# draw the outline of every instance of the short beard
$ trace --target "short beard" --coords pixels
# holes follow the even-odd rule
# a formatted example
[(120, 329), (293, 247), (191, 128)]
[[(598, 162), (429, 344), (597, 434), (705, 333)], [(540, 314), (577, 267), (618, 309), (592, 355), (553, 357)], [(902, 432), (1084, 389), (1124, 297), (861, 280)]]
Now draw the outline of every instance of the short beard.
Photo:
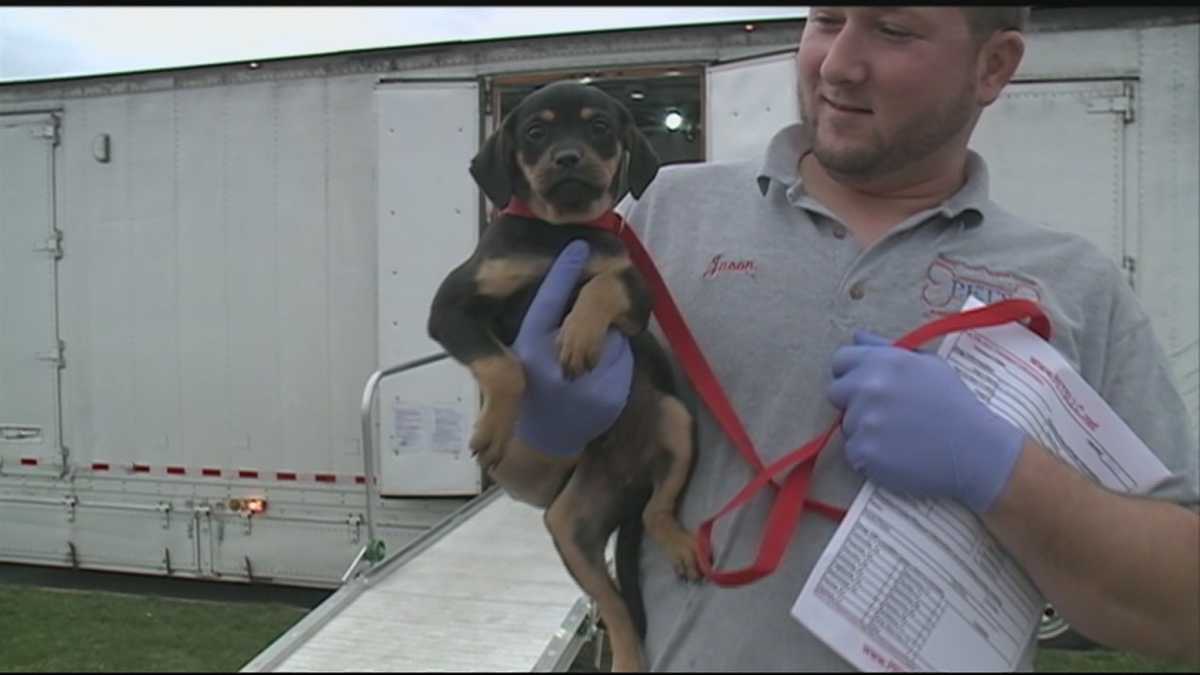
[(816, 117), (806, 113), (813, 153), (826, 171), (862, 180), (875, 179), (904, 169), (930, 156), (959, 134), (971, 123), (976, 111), (973, 86), (968, 85), (957, 97), (946, 102), (930, 115), (916, 117), (897, 133), (893, 142), (890, 146), (877, 134), (873, 134), (866, 146), (845, 150), (833, 150), (820, 142)]

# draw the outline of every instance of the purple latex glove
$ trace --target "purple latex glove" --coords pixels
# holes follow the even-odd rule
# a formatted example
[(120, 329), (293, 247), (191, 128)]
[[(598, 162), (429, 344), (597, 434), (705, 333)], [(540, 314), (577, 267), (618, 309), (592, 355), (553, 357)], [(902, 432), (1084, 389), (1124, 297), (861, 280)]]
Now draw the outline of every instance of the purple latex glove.
[(549, 270), (527, 312), (512, 348), (524, 366), (527, 382), (515, 431), (517, 438), (545, 454), (564, 456), (576, 454), (613, 424), (627, 401), (632, 382), (633, 360), (628, 338), (613, 328), (608, 331), (598, 365), (592, 370), (573, 380), (565, 378), (561, 365), (556, 337), (565, 313), (567, 303), (587, 263), (590, 251), (586, 241), (576, 240), (566, 246)]
[(920, 497), (952, 497), (977, 513), (986, 512), (1006, 484), (1026, 438), (1021, 430), (989, 410), (963, 383), (954, 369), (940, 357), (891, 346), (887, 340), (863, 331), (856, 331), (853, 345), (839, 347), (833, 355), (833, 378), (827, 397), (846, 413), (842, 423), (847, 461), (878, 486)]

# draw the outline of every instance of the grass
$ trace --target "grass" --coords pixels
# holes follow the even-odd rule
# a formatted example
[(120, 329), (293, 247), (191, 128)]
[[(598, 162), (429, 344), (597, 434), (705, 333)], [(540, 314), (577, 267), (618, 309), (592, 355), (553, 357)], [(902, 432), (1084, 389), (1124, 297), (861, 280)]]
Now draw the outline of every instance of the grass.
[[(62, 590), (0, 584), (0, 672), (236, 672), (306, 614), (305, 609), (287, 605), (198, 601), (91, 591)], [(1196, 672), (1196, 668), (1164, 663), (1129, 654), (1104, 650), (1075, 651), (1041, 650), (1036, 663), (1038, 672)], [(592, 658), (587, 650), (578, 670), (587, 670)]]
[(1058, 650), (1040, 650), (1035, 665), (1037, 672), (1192, 672), (1197, 672), (1197, 667), (1168, 663), (1131, 654), (1100, 649), (1080, 651)]
[(276, 604), (223, 603), (68, 590), (57, 590), (0, 584), (0, 672), (162, 672), (235, 672), (304, 616), (306, 609)]

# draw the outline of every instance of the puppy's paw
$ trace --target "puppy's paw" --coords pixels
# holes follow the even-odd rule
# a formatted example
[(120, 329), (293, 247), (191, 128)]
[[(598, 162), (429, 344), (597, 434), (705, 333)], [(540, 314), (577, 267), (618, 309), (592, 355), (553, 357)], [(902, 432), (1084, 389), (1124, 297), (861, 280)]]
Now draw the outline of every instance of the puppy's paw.
[(663, 549), (672, 563), (672, 567), (679, 576), (694, 582), (703, 578), (699, 562), (699, 550), (697, 536), (683, 527), (671, 511), (657, 509), (647, 510), (643, 517), (645, 530)]
[(703, 577), (698, 560), (698, 549), (695, 535), (682, 529), (671, 536), (667, 547), (668, 556), (671, 560), (674, 569), (677, 575), (690, 581), (695, 582), (700, 581)]
[(517, 415), (517, 405), (508, 403), (500, 404), (496, 400), (487, 404), (479, 417), (469, 443), (469, 447), (479, 463), (486, 470), (490, 470), (502, 460), (504, 450), (514, 431)]
[(583, 312), (572, 310), (565, 318), (557, 338), (560, 351), (560, 359), (565, 375), (573, 379), (591, 370), (599, 363), (607, 327), (605, 322)]

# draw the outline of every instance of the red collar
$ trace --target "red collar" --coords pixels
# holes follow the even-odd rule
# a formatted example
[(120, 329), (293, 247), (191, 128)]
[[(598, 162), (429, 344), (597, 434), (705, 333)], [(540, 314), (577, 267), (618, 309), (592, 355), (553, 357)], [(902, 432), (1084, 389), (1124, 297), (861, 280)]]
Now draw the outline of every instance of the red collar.
[[(614, 210), (608, 210), (596, 220), (582, 223), (571, 223), (574, 225), (597, 228), (616, 234), (623, 229), (625, 222)], [(540, 219), (540, 217), (531, 211), (527, 204), (513, 196), (505, 208), (501, 211), (501, 215), (511, 215), (533, 219)]]

